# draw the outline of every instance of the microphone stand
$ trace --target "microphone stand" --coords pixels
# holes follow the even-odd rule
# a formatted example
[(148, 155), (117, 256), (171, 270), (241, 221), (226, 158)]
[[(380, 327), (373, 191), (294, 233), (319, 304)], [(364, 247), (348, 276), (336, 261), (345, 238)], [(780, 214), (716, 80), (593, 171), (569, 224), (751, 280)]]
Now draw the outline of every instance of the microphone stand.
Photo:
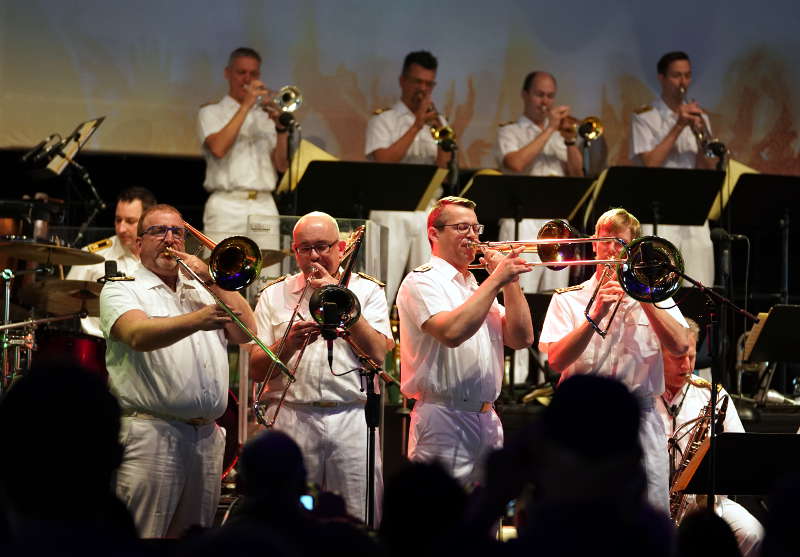
[(299, 189), (296, 187), (292, 188), (292, 175), (293, 171), (292, 166), (293, 157), (296, 150), (295, 141), (295, 131), (301, 129), (300, 125), (295, 118), (293, 113), (284, 111), (280, 115), (278, 119), (279, 123), (288, 130), (287, 145), (287, 171), (288, 175), (287, 179), (291, 192), (291, 206), (289, 214), (296, 214), (299, 207)]
[(458, 155), (458, 144), (452, 139), (446, 139), (440, 142), (440, 147), (442, 150), (451, 154), (448, 164), (448, 173), (445, 191), (445, 196), (453, 196), (458, 195), (459, 174)]

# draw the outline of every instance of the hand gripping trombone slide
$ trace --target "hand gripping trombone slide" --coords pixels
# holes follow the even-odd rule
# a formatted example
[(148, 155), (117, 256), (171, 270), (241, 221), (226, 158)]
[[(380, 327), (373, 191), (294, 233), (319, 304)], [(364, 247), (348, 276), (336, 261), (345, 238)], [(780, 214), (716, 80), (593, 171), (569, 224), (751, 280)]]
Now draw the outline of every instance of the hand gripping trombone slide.
[[(337, 311), (337, 325), (346, 331), (360, 316), (360, 303), (353, 293), (346, 288), (365, 232), (365, 226), (360, 226), (349, 236), (342, 260), (344, 268), (338, 285), (327, 285), (314, 292), (309, 302), (311, 317), (324, 328), (329, 330), (332, 326), (324, 321), (326, 314), (330, 317), (330, 312), (325, 310), (326, 304), (340, 306), (345, 309)], [(263, 408), (262, 397), (274, 375), (276, 364), (281, 360), (274, 360), (268, 369), (265, 379), (261, 384), (253, 402), (253, 411), (257, 421), (267, 428), (273, 428), (287, 395), (307, 346), (309, 337), (305, 337), (292, 368), (289, 372), (291, 379), (284, 387), (271, 418), (267, 420)], [(292, 327), (299, 314), (299, 310), (312, 280), (308, 277), (292, 313), (277, 350), (278, 354), (282, 353)], [(357, 354), (362, 351), (349, 339), (345, 338), (353, 347)]]
[[(206, 247), (212, 250), (208, 265), (210, 273), (215, 283), (221, 288), (231, 291), (239, 290), (249, 285), (257, 278), (261, 268), (262, 259), (260, 250), (255, 242), (245, 236), (235, 236), (227, 238), (218, 244), (184, 221), (184, 226)], [(282, 361), (255, 335), (227, 304), (221, 300), (199, 276), (175, 253), (168, 251), (168, 255), (174, 258), (184, 271), (201, 284), (213, 298), (218, 306), (222, 308), (239, 328), (272, 359), (273, 365), (282, 371), (290, 382), (294, 382), (294, 377)]]

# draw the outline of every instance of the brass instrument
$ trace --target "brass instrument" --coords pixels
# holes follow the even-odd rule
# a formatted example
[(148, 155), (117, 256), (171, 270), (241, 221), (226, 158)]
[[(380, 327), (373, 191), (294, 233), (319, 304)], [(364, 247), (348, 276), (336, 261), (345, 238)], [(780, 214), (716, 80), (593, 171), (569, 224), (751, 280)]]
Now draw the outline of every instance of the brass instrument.
[(272, 98), (270, 102), (275, 107), (282, 112), (294, 112), (302, 105), (303, 99), (302, 93), (297, 86), (289, 85), (281, 88)]
[[(210, 273), (215, 283), (224, 290), (235, 291), (246, 287), (257, 278), (261, 268), (261, 253), (257, 244), (245, 236), (235, 236), (228, 238), (217, 244), (188, 223), (184, 221), (184, 227), (191, 233), (206, 247), (212, 251), (208, 263)], [(186, 273), (203, 286), (216, 302), (248, 337), (260, 347), (280, 370), (287, 375), (290, 381), (295, 381), (285, 365), (241, 320), (231, 308), (216, 295), (204, 281), (175, 252), (167, 251), (168, 255), (174, 258)]]
[[(674, 432), (672, 438), (672, 442), (676, 447), (678, 441), (688, 434), (690, 436), (680, 462), (676, 469), (670, 485), (670, 516), (675, 524), (679, 525), (686, 513), (689, 502), (684, 491), (677, 488), (678, 484), (683, 478), (685, 474), (693, 474), (699, 463), (698, 455), (701, 459), (708, 449), (709, 441), (708, 436), (711, 429), (712, 408), (710, 400), (703, 408), (697, 418), (685, 423)], [(718, 404), (722, 404), (717, 414), (718, 424), (724, 423), (729, 398), (726, 394)], [(692, 430), (678, 435), (691, 425)]]
[(604, 126), (598, 117), (590, 116), (581, 120), (572, 116), (566, 116), (562, 121), (559, 131), (564, 132), (571, 132), (582, 138), (585, 142), (590, 143), (603, 135), (604, 131)]
[[(712, 137), (711, 133), (706, 124), (702, 114), (693, 114), (700, 117), (700, 124), (689, 126), (695, 138), (699, 152), (708, 157), (723, 157), (727, 152), (726, 145), (717, 138)], [(682, 100), (682, 104), (688, 104), (694, 101), (690, 101), (687, 96), (687, 89), (681, 86), (680, 91)]]
[[(628, 243), (617, 237), (581, 237), (578, 231), (564, 220), (554, 220), (546, 223), (540, 230), (535, 241), (473, 242), (472, 246), (480, 250), (510, 251), (523, 247), (522, 253), (539, 253), (540, 263), (530, 263), (531, 267), (545, 265), (552, 270), (561, 270), (568, 266), (595, 265), (607, 265), (605, 270), (584, 312), (585, 316), (597, 333), (605, 337), (622, 298), (618, 300), (606, 327), (602, 329), (590, 316), (590, 309), (601, 287), (615, 275), (612, 269), (616, 269), (616, 278), (626, 294), (639, 301), (650, 303), (657, 303), (668, 299), (680, 288), (684, 266), (680, 251), (667, 240), (654, 236), (643, 236)], [(609, 259), (576, 259), (573, 245), (594, 242), (617, 242), (623, 246), (619, 258)], [(472, 268), (485, 268), (484, 264), (468, 266)]]
[(456, 134), (453, 128), (444, 122), (434, 104), (431, 104), (431, 111), (435, 113), (435, 122), (430, 125), (430, 133), (435, 142), (445, 151), (452, 151), (457, 149)]
[[(325, 324), (325, 313), (331, 314), (332, 304), (336, 304), (337, 315), (341, 320), (334, 325), (347, 328), (358, 319), (360, 312), (360, 302), (350, 290), (340, 286), (348, 283), (365, 231), (365, 226), (360, 226), (349, 236), (341, 263), (344, 269), (338, 286), (326, 285), (314, 292), (309, 301), (309, 310), (312, 317), (322, 328)], [(274, 361), (268, 369), (266, 376), (254, 398), (253, 409), (257, 421), (267, 428), (273, 428), (276, 421), (297, 371), (309, 341), (307, 336), (300, 348), (290, 373), (291, 381), (285, 385), (271, 418), (267, 419), (263, 410), (262, 397), (274, 375), (275, 365)], [(277, 352), (281, 353), (286, 342), (290, 331), (299, 314), (299, 310), (312, 281), (308, 277), (296, 304), (280, 342)]]

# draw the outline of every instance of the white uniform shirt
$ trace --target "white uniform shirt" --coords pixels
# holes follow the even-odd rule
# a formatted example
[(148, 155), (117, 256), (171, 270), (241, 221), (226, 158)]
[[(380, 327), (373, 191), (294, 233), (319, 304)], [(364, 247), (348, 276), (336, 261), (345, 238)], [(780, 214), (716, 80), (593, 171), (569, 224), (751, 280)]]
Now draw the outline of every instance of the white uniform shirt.
[[(106, 261), (114, 259), (117, 263), (117, 271), (127, 275), (139, 264), (138, 258), (128, 249), (122, 243), (116, 235), (101, 241), (111, 243), (106, 247), (96, 250), (92, 252), (103, 257)], [(105, 275), (105, 261), (91, 265), (73, 265), (66, 277), (67, 280), (74, 280), (94, 282)], [(100, 327), (100, 320), (96, 317), (81, 318), (81, 327), (85, 333), (99, 337), (104, 337)], [(87, 247), (83, 247), (83, 251), (88, 251)]]
[[(506, 174), (517, 174), (535, 176), (564, 176), (567, 159), (567, 147), (560, 133), (555, 132), (551, 135), (541, 151), (525, 169), (519, 173), (513, 172), (503, 165), (503, 159), (508, 153), (516, 151), (526, 146), (542, 133), (543, 129), (523, 114), (516, 122), (504, 125), (499, 128), (497, 134), (498, 165)], [(547, 119), (543, 125), (547, 126)]]
[(450, 400), (456, 403), (495, 401), (499, 395), (503, 377), (503, 339), (502, 324), (506, 309), (495, 300), (484, 322), (478, 331), (458, 347), (448, 348), (432, 336), (422, 331), (421, 326), (433, 316), (444, 311), (450, 311), (464, 304), (479, 287), (472, 274), (466, 278), (446, 260), (433, 256), (429, 263), (431, 270), (415, 271), (406, 276), (398, 292), (397, 305), (399, 309), (402, 368), (401, 390), (406, 397), (418, 399), (434, 398), (440, 401)]
[[(400, 138), (415, 123), (415, 116), (402, 101), (398, 101), (391, 108), (371, 117), (367, 125), (365, 154), (370, 160), (373, 152), (378, 149), (388, 148)], [(432, 137), (429, 126), (424, 127), (418, 132), (403, 158), (400, 162), (416, 164), (435, 164), (437, 153), (437, 145)]]
[(204, 187), (208, 192), (223, 191), (250, 190), (264, 192), (274, 191), (278, 177), (272, 163), (271, 154), (277, 143), (277, 136), (274, 124), (264, 111), (256, 107), (249, 111), (233, 144), (225, 156), (220, 159), (214, 157), (205, 145), (205, 139), (210, 135), (219, 131), (228, 123), (239, 108), (240, 104), (227, 94), (220, 102), (202, 107), (198, 115), (198, 135), (203, 147), (203, 153), (207, 166)]
[(195, 418), (215, 419), (222, 415), (227, 406), (229, 367), (227, 356), (227, 341), (223, 330), (198, 331), (165, 348), (141, 353), (110, 336), (111, 328), (120, 316), (130, 310), (140, 309), (151, 319), (177, 316), (194, 311), (214, 302), (210, 294), (201, 287), (179, 278), (174, 292), (157, 276), (140, 264), (132, 271), (135, 281), (108, 282), (102, 291), (100, 300), (101, 328), (107, 340), (106, 361), (111, 387), (117, 396), (123, 409), (138, 410), (154, 414), (187, 420)]
[[(653, 108), (637, 114), (633, 114), (631, 122), (632, 128), (630, 154), (631, 160), (641, 163), (640, 154), (654, 149), (670, 131), (677, 121), (677, 114), (670, 109), (660, 97), (653, 102)], [(684, 168), (691, 169), (695, 168), (696, 158), (698, 149), (696, 140), (690, 127), (686, 126), (680, 133), (674, 146), (669, 152), (662, 166), (668, 168)], [(710, 130), (710, 123), (706, 114), (702, 115), (708, 129)]]
[[(592, 374), (606, 376), (620, 380), (634, 393), (643, 399), (660, 395), (664, 390), (664, 373), (660, 343), (640, 303), (629, 296), (625, 296), (605, 339), (594, 332), (587, 347), (578, 359), (566, 369), (563, 377), (579, 374)], [(540, 343), (552, 343), (561, 339), (586, 321), (584, 311), (597, 285), (597, 279), (594, 274), (591, 279), (583, 283), (583, 289), (553, 295), (545, 319), (540, 338)], [(666, 311), (683, 326), (688, 326), (680, 311), (670, 298), (658, 304), (659, 307), (670, 307)], [(605, 328), (611, 312), (600, 323), (601, 328)]]
[[(315, 342), (307, 346), (296, 374), (297, 381), (289, 388), (286, 400), (294, 403), (324, 402), (345, 402), (366, 401), (366, 391), (361, 392), (362, 385), (358, 371), (337, 377), (332, 374), (327, 361), (327, 342), (320, 336)], [(260, 338), (265, 344), (270, 345), (282, 338), (305, 283), (303, 274), (299, 273), (265, 288), (260, 295), (255, 312)], [(356, 295), (361, 305), (361, 315), (376, 330), (389, 339), (391, 334), (386, 298), (382, 288), (376, 283), (353, 273), (348, 288)], [(353, 352), (344, 340), (337, 338), (333, 344), (333, 371), (339, 373), (361, 367)], [(309, 288), (300, 306), (298, 319), (311, 320), (308, 301), (313, 291)], [(293, 370), (299, 351), (285, 364)]]

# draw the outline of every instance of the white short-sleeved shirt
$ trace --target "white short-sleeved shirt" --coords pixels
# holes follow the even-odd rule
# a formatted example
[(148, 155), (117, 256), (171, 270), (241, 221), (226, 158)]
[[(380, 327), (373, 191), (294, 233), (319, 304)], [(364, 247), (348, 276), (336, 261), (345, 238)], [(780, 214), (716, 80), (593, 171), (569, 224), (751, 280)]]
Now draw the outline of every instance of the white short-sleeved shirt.
[[(668, 438), (672, 436), (677, 428), (698, 417), (705, 406), (709, 403), (711, 393), (709, 388), (699, 387), (688, 383), (671, 398), (667, 392), (662, 395), (657, 405), (658, 410), (664, 424), (665, 431)], [(724, 422), (724, 432), (743, 433), (745, 430), (732, 400), (729, 400)], [(723, 398), (729, 394), (722, 388), (717, 396), (717, 409), (721, 407)], [(689, 436), (685, 436), (678, 442), (681, 450), (685, 450)], [(673, 419), (667, 407), (673, 407), (676, 412), (674, 427), (673, 426)], [(691, 428), (686, 428), (682, 431), (686, 431)]]
[[(677, 114), (670, 109), (660, 97), (653, 102), (652, 108), (638, 113), (634, 113), (631, 121), (632, 129), (630, 148), (630, 159), (641, 163), (640, 154), (651, 151), (658, 145), (674, 126), (677, 121)], [(668, 168), (695, 168), (697, 151), (697, 143), (693, 133), (689, 126), (686, 126), (679, 135), (675, 144), (668, 154), (662, 166)], [(703, 114), (703, 118), (708, 129), (710, 130), (710, 123), (707, 115)]]
[[(578, 374), (592, 374), (610, 377), (621, 381), (634, 393), (643, 398), (658, 396), (664, 391), (664, 377), (662, 353), (659, 341), (640, 303), (625, 295), (605, 339), (594, 333), (587, 347), (578, 359), (566, 369), (562, 377)], [(584, 312), (597, 284), (597, 278), (594, 274), (591, 279), (582, 283), (583, 289), (553, 295), (545, 319), (540, 338), (540, 343), (551, 343), (559, 340), (587, 321)], [(670, 298), (657, 304), (666, 311), (683, 326), (687, 327), (686, 320)], [(611, 312), (599, 323), (604, 329)]]
[[(105, 275), (105, 261), (113, 260), (117, 262), (117, 271), (127, 275), (139, 264), (138, 258), (128, 249), (122, 243), (116, 235), (83, 248), (84, 251), (90, 251), (105, 258), (104, 262), (91, 265), (73, 265), (66, 277), (67, 280), (74, 280), (94, 282)], [(104, 337), (100, 327), (100, 320), (96, 317), (81, 318), (81, 327), (85, 333), (99, 337)], [(101, 245), (105, 247), (93, 250), (87, 249), (93, 245)]]
[[(371, 117), (368, 123), (366, 134), (365, 156), (372, 160), (372, 153), (378, 149), (388, 148), (398, 140), (415, 122), (415, 116), (402, 101), (398, 101), (391, 108)], [(416, 164), (435, 164), (438, 149), (428, 126), (424, 126), (416, 135), (406, 154), (400, 162)]]
[(437, 400), (460, 402), (475, 402), (494, 401), (499, 396), (503, 377), (503, 339), (502, 324), (505, 313), (504, 307), (495, 300), (483, 324), (477, 332), (458, 347), (449, 348), (422, 330), (422, 326), (429, 318), (443, 311), (450, 311), (464, 304), (479, 287), (471, 273), (466, 278), (446, 260), (433, 256), (428, 263), (406, 276), (400, 287), (396, 303), (399, 311), (402, 367), (401, 374), (401, 390), (406, 397), (418, 399), (434, 396)]
[[(497, 133), (497, 157), (499, 166), (506, 174), (516, 174), (503, 165), (503, 158), (509, 153), (519, 150), (531, 142), (542, 133), (544, 128), (540, 127), (523, 114), (517, 121), (500, 127)], [(559, 132), (554, 132), (549, 138), (542, 150), (524, 170), (517, 174), (535, 176), (564, 176), (567, 159), (567, 147), (564, 143), (564, 139)], [(543, 124), (547, 127), (547, 121)]]
[[(332, 374), (327, 361), (327, 342), (320, 337), (315, 342), (307, 346), (296, 374), (296, 381), (288, 391), (286, 401), (298, 403), (323, 402), (345, 402), (366, 401), (366, 392), (361, 392), (362, 385), (357, 371), (338, 377)], [(300, 273), (266, 287), (261, 294), (255, 310), (260, 339), (269, 346), (282, 338), (305, 284), (304, 274)], [(386, 299), (383, 288), (376, 283), (357, 274), (352, 274), (348, 287), (357, 297), (361, 305), (361, 315), (376, 330), (388, 339), (392, 338)], [(333, 371), (339, 373), (360, 367), (359, 363), (352, 350), (344, 340), (337, 338), (333, 344)], [(310, 320), (308, 301), (313, 291), (309, 287), (299, 308), (299, 319)], [(288, 369), (293, 369), (299, 352), (286, 362)]]
[(107, 340), (106, 361), (111, 387), (117, 396), (123, 410), (136, 410), (188, 420), (194, 418), (215, 419), (222, 415), (227, 406), (229, 366), (227, 356), (227, 340), (223, 330), (198, 331), (165, 348), (144, 352), (136, 351), (126, 344), (111, 337), (110, 332), (115, 322), (126, 312), (136, 309), (143, 311), (150, 319), (173, 317), (195, 311), (214, 302), (210, 294), (192, 281), (185, 282), (179, 275), (176, 291), (172, 291), (160, 278), (140, 264), (131, 272), (136, 280), (106, 283), (100, 298), (101, 328)]
[(241, 105), (227, 94), (220, 102), (202, 107), (198, 114), (198, 136), (203, 147), (203, 155), (206, 161), (206, 175), (204, 186), (208, 192), (246, 190), (270, 192), (276, 188), (277, 175), (272, 163), (271, 154), (277, 143), (277, 136), (274, 123), (263, 110), (255, 107), (249, 111), (233, 144), (222, 159), (214, 157), (204, 143), (208, 136), (221, 130), (231, 119)]

